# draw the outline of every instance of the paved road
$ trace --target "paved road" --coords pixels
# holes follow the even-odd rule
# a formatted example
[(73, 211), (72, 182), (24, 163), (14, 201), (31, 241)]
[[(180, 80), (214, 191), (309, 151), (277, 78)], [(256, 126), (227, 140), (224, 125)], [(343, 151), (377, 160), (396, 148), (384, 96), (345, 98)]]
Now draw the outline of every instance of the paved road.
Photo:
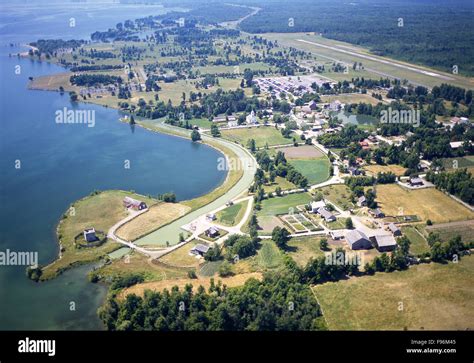
[(336, 47), (323, 44), (311, 41), (301, 39), (297, 39), (297, 41), (309, 44), (328, 49), (347, 54), (361, 58), (385, 64), (404, 69), (425, 75), (426, 75), (440, 79), (450, 81), (455, 79), (438, 73), (417, 68), (403, 64), (372, 56), (364, 54), (357, 52), (347, 50)]
[[(197, 219), (201, 216), (205, 215), (225, 205), (229, 200), (233, 200), (239, 197), (243, 192), (247, 191), (253, 180), (257, 167), (257, 163), (253, 156), (245, 149), (238, 145), (228, 141), (218, 138), (213, 138), (203, 134), (202, 136), (203, 140), (212, 140), (221, 144), (232, 150), (240, 160), (244, 161), (243, 175), (237, 183), (227, 192), (222, 196), (218, 198), (214, 201), (196, 210), (157, 230), (146, 236), (134, 241), (138, 245), (166, 245), (166, 240), (172, 245), (177, 243), (179, 239), (179, 235), (182, 231), (182, 226), (186, 225)], [(239, 165), (234, 162), (229, 165)], [(218, 164), (216, 160), (216, 168)]]

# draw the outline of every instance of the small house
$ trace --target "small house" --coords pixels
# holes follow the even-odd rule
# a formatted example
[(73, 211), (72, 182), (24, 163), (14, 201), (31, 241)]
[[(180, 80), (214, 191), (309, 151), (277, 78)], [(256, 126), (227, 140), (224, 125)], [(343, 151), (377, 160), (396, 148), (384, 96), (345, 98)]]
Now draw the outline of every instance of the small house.
[(210, 247), (206, 245), (202, 244), (197, 244), (197, 245), (193, 247), (190, 251), (191, 254), (203, 256), (209, 251)]
[(336, 221), (336, 217), (326, 209), (323, 207), (322, 207), (318, 209), (318, 212), (321, 216), (327, 222), (331, 222)]
[(379, 252), (383, 252), (392, 251), (397, 247), (397, 244), (394, 237), (392, 235), (388, 234), (383, 234), (385, 235), (376, 235), (372, 237), (371, 238), (371, 242), (372, 241)]
[(412, 177), (414, 178), (410, 178), (409, 183), (412, 186), (423, 186), (424, 184), (422, 179), (418, 177)]
[(357, 168), (352, 166), (348, 168), (348, 171), (351, 176), (356, 176), (360, 174), (360, 170)]
[(392, 232), (393, 236), (397, 236), (397, 237), (402, 235), (402, 233), (400, 229), (393, 223), (391, 223), (388, 225), (388, 229)]
[(375, 209), (370, 211), (369, 212), (376, 218), (384, 218), (385, 216), (385, 214), (378, 208)]
[(371, 242), (367, 236), (361, 231), (357, 230), (350, 230), (345, 235), (347, 243), (352, 250), (367, 249), (373, 248)]
[(316, 110), (317, 108), (317, 102), (315, 100), (311, 100), (308, 105), (311, 110)]
[(258, 124), (258, 122), (254, 111), (252, 110), (250, 114), (246, 116), (246, 123), (249, 125)]
[(83, 232), (84, 238), (86, 242), (94, 242), (98, 240), (98, 237), (96, 236), (96, 232), (94, 228), (86, 228)]
[(344, 234), (343, 230), (331, 230), (329, 233), (330, 237), (334, 240), (339, 240), (344, 238)]
[(313, 201), (310, 206), (311, 206), (311, 212), (314, 213), (318, 213), (318, 211), (320, 208), (324, 208), (326, 206), (326, 202), (325, 204), (324, 200), (320, 200), (322, 201)]
[(125, 197), (123, 201), (123, 204), (127, 209), (142, 210), (146, 209), (147, 207), (146, 203), (132, 198), (130, 197)]
[(360, 207), (368, 205), (367, 204), (366, 197), (364, 196), (362, 196), (358, 198), (357, 205), (358, 206)]
[(208, 237), (213, 238), (217, 237), (219, 234), (219, 230), (215, 227), (210, 227), (205, 231), (205, 235)]
[(216, 215), (213, 213), (208, 214), (206, 215), (206, 219), (210, 221), (213, 221), (217, 219)]

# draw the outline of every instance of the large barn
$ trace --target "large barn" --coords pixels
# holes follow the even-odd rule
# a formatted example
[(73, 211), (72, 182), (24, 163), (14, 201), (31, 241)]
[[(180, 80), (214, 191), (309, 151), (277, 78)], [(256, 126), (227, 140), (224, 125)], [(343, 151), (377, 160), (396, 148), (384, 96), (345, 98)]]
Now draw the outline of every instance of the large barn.
[(132, 198), (130, 197), (125, 197), (123, 201), (123, 205), (128, 209), (130, 208), (136, 210), (143, 210), (147, 208), (147, 207), (146, 203)]
[(367, 249), (373, 248), (372, 247), (372, 245), (369, 239), (362, 231), (356, 230), (350, 230), (350, 231), (346, 233), (346, 240), (349, 246), (352, 250)]

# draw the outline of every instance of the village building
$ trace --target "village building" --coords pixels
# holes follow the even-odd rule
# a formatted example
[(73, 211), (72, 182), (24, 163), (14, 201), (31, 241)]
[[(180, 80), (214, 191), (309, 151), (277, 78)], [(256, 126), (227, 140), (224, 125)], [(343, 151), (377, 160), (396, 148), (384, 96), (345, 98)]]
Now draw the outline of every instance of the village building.
[(391, 223), (388, 225), (388, 229), (392, 232), (393, 236), (397, 236), (397, 237), (402, 235), (402, 233), (400, 229), (393, 223)]
[(423, 186), (424, 184), (423, 180), (421, 178), (417, 177), (412, 177), (414, 178), (410, 178), (409, 183), (412, 186)]
[(336, 221), (336, 217), (325, 208), (323, 207), (322, 207), (318, 209), (318, 212), (321, 216), (327, 222), (331, 222)]
[(356, 176), (361, 174), (360, 170), (356, 167), (352, 166), (348, 168), (348, 171), (351, 176)]
[(226, 115), (222, 116), (218, 116), (214, 117), (212, 122), (216, 123), (220, 123), (229, 122), (237, 121), (237, 118), (233, 115)]
[(127, 196), (127, 197), (124, 198), (123, 203), (124, 207), (128, 209), (141, 210), (147, 209), (147, 206), (145, 202), (137, 200)]
[(219, 230), (215, 227), (210, 227), (205, 231), (205, 235), (208, 237), (213, 238), (217, 237), (219, 234)]
[(238, 121), (230, 121), (227, 123), (228, 127), (234, 127), (238, 126)]
[(397, 244), (395, 238), (390, 234), (382, 234), (380, 235), (376, 235), (370, 238), (370, 239), (379, 252), (384, 252), (393, 251), (397, 246)]
[(202, 244), (197, 244), (197, 245), (193, 247), (190, 251), (191, 254), (203, 256), (209, 251), (210, 247), (206, 245)]
[(371, 242), (367, 236), (361, 231), (357, 230), (351, 230), (346, 233), (345, 237), (347, 242), (349, 246), (352, 250), (367, 249), (373, 248)]
[(94, 242), (98, 240), (98, 237), (96, 236), (96, 232), (94, 228), (87, 228), (83, 231), (83, 235), (86, 242)]
[(324, 200), (320, 200), (322, 201), (313, 201), (310, 206), (311, 208), (311, 212), (314, 213), (318, 213), (318, 211), (320, 208), (324, 208), (326, 206), (326, 202), (325, 204)]
[(329, 233), (330, 237), (334, 240), (339, 240), (344, 238), (344, 231), (342, 230), (331, 230)]
[(360, 207), (368, 205), (367, 204), (366, 197), (364, 196), (362, 196), (358, 198), (357, 205), (358, 206)]
[(368, 212), (373, 215), (376, 218), (384, 218), (385, 216), (385, 214), (378, 208), (371, 210)]
[(217, 219), (216, 215), (213, 213), (208, 214), (206, 215), (206, 219), (210, 221), (213, 221)]
[(252, 110), (250, 114), (246, 116), (246, 122), (249, 126), (250, 125), (258, 124), (258, 122), (254, 111)]

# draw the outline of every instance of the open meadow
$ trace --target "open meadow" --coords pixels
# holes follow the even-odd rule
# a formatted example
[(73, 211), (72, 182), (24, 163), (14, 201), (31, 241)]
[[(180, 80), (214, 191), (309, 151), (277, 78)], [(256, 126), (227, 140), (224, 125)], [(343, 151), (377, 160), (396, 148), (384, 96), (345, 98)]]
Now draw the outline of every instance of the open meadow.
[(373, 276), (356, 277), (337, 282), (330, 282), (314, 286), (313, 290), (321, 306), (330, 330), (462, 330), (474, 328), (474, 311), (471, 306), (474, 299), (474, 256), (465, 256), (457, 263), (440, 264), (434, 263), (414, 266), (405, 271), (397, 271), (389, 273), (377, 273)]

